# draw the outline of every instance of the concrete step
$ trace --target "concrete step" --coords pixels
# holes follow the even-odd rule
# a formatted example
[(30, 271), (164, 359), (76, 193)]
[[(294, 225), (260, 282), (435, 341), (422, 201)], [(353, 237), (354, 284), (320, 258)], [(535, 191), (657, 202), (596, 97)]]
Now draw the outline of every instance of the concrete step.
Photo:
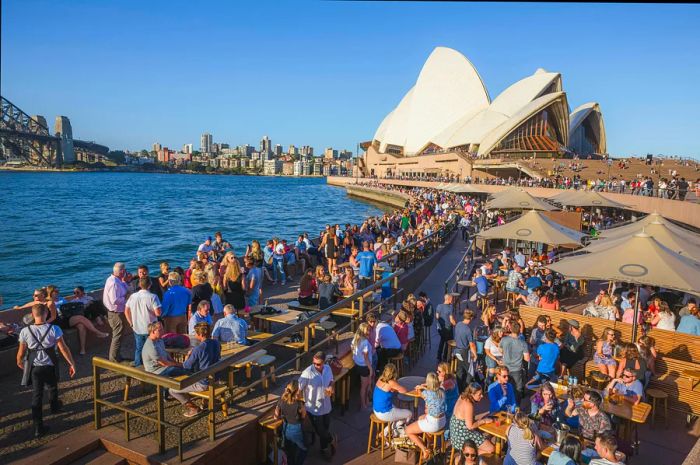
[(124, 458), (109, 452), (101, 448), (91, 452), (88, 454), (72, 462), (71, 465), (124, 465), (128, 462)]

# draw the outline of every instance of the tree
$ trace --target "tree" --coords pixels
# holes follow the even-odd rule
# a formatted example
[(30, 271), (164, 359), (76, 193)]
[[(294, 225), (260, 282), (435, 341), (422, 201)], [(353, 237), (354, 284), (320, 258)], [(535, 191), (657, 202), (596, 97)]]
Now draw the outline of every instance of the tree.
[(117, 151), (112, 151), (108, 152), (107, 157), (113, 161), (117, 164), (125, 164), (125, 160), (126, 154), (125, 152), (120, 150), (115, 150)]

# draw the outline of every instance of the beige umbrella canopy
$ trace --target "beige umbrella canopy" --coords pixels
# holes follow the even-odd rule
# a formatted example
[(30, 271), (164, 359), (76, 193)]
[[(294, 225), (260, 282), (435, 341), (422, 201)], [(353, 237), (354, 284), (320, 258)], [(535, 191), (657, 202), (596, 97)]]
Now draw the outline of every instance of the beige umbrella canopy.
[(520, 189), (509, 189), (493, 195), (493, 199), (486, 203), (486, 209), (513, 210), (532, 210), (553, 211), (559, 209), (543, 201)]
[(608, 280), (663, 287), (696, 294), (700, 287), (700, 262), (680, 255), (665, 247), (656, 239), (645, 233), (639, 233), (610, 248), (594, 253), (566, 258), (557, 263), (547, 266), (552, 270), (572, 279)]
[[(643, 227), (639, 227), (638, 232), (646, 233), (656, 239), (660, 244), (674, 252), (689, 258), (700, 261), (700, 245), (687, 240), (682, 236), (676, 233), (665, 224), (658, 221), (654, 221)], [(623, 242), (629, 240), (629, 236), (604, 239), (595, 241), (583, 250), (590, 252), (596, 252), (606, 250), (612, 247), (619, 245)]]
[(601, 238), (610, 239), (624, 237), (628, 237), (639, 232), (640, 229), (653, 222), (660, 222), (666, 225), (671, 230), (688, 241), (695, 244), (700, 244), (700, 235), (692, 232), (673, 223), (657, 213), (651, 213), (642, 219), (630, 224), (623, 226), (607, 230), (603, 230), (599, 234)]
[(532, 210), (522, 215), (517, 219), (501, 226), (490, 228), (479, 233), (478, 236), (485, 239), (510, 239), (542, 243), (551, 245), (577, 247), (581, 247), (581, 240), (588, 235), (579, 232), (563, 226), (550, 219), (540, 212)]
[(567, 190), (549, 198), (549, 200), (565, 206), (581, 207), (599, 207), (624, 208), (629, 208), (627, 206), (604, 197), (596, 191), (589, 191)]
[(456, 193), (477, 193), (482, 194), (487, 192), (482, 189), (472, 184), (464, 184), (460, 185), (457, 185), (451, 188), (450, 191)]

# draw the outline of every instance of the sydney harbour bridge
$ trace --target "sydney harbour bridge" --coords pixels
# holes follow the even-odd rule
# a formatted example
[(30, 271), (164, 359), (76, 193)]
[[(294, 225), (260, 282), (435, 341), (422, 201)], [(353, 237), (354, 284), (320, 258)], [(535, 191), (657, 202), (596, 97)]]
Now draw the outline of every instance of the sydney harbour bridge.
[(106, 147), (92, 142), (81, 141), (73, 138), (70, 120), (65, 116), (56, 116), (54, 128), (54, 134), (51, 134), (45, 117), (40, 115), (31, 116), (4, 97), (0, 97), (1, 102), (2, 118), (0, 122), (0, 163), (14, 163), (39, 167), (59, 167), (65, 164), (75, 163), (82, 155), (95, 153), (105, 155), (110, 150)]

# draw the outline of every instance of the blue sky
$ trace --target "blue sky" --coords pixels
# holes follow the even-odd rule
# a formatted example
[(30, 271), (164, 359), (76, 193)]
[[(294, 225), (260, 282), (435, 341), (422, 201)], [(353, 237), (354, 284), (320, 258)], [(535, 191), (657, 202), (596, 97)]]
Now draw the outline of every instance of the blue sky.
[(265, 133), (276, 143), (354, 149), (357, 142), (371, 139), (377, 126), (415, 81), (426, 58), (435, 46), (453, 47), (471, 59), (493, 98), (512, 83), (541, 68), (561, 72), (571, 108), (593, 99), (601, 104), (606, 122), (609, 153), (621, 156), (655, 153), (700, 157), (698, 114), (700, 71), (700, 5), (513, 4), (336, 2), (120, 1), (6, 0), (2, 2), (1, 93), (30, 114), (44, 114), (51, 123), (58, 113), (70, 117), (75, 137), (105, 144), (114, 149), (142, 149), (157, 141), (175, 149), (188, 142), (198, 146), (201, 132), (213, 132), (215, 142), (257, 145)]

